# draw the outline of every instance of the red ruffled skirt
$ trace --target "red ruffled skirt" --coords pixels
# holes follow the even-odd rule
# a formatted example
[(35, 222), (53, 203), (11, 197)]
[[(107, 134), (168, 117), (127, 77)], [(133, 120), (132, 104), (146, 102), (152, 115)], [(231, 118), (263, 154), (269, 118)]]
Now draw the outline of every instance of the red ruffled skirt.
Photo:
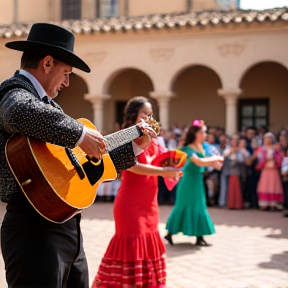
[(91, 287), (93, 288), (161, 288), (165, 288), (166, 275), (165, 258), (165, 247), (158, 231), (150, 233), (131, 235), (119, 235), (115, 234), (110, 243), (100, 265), (98, 272)]

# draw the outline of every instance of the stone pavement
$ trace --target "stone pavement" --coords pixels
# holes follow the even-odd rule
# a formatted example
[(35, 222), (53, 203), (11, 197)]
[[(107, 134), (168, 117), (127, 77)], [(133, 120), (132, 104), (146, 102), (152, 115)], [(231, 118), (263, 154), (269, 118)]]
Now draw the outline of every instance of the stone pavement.
[[(288, 219), (282, 217), (282, 213), (276, 212), (266, 212), (250, 210), (240, 211), (232, 211), (224, 209), (213, 208), (209, 210), (216, 227), (216, 234), (206, 238), (208, 242), (213, 243), (213, 247), (197, 248), (193, 245), (195, 238), (181, 235), (174, 236), (174, 247), (167, 245), (167, 288), (288, 288)], [(106, 203), (97, 203), (85, 211), (83, 215), (82, 228), (86, 253), (90, 271), (90, 283), (92, 281), (105, 250), (114, 231), (113, 212), (113, 205)], [(165, 222), (173, 206), (160, 206), (160, 233), (165, 236)], [(0, 261), (0, 283), (4, 283), (4, 265)]]

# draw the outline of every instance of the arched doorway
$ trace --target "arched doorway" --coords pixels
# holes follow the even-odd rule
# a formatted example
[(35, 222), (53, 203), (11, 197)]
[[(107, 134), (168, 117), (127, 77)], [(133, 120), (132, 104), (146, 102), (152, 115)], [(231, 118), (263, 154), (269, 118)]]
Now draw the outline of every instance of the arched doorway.
[(245, 126), (245, 127), (250, 126), (256, 127), (265, 126), (273, 132), (277, 132), (288, 124), (287, 110), (288, 104), (288, 72), (287, 68), (280, 64), (275, 62), (261, 62), (251, 67), (244, 75), (241, 81), (240, 86), (243, 92), (239, 100), (239, 119), (238, 123), (239, 128)]
[(225, 104), (223, 99), (218, 96), (217, 90), (222, 87), (221, 81), (218, 75), (211, 69), (205, 66), (198, 65), (196, 66), (191, 66), (180, 72), (173, 83), (172, 88), (173, 92), (177, 95), (170, 101), (170, 124), (188, 125), (195, 119), (203, 119), (207, 125), (225, 127)]
[(88, 93), (88, 88), (86, 83), (84, 79), (74, 73), (70, 74), (70, 84), (68, 88), (63, 89), (55, 99), (56, 102), (61, 106), (65, 113), (72, 117), (76, 119), (79, 118), (86, 118), (93, 122), (93, 111), (91, 103), (84, 99), (84, 94)]
[(107, 88), (107, 93), (112, 97), (105, 103), (104, 124), (103, 122), (104, 131), (108, 133), (112, 132), (114, 128), (116, 123), (122, 124), (123, 118), (123, 114), (124, 108), (128, 100), (136, 96), (144, 96), (148, 98), (152, 102), (155, 118), (158, 118), (158, 109), (157, 104), (155, 100), (149, 97), (149, 92), (154, 90), (152, 82), (148, 75), (141, 71), (137, 69), (125, 69), (118, 72), (110, 82)]

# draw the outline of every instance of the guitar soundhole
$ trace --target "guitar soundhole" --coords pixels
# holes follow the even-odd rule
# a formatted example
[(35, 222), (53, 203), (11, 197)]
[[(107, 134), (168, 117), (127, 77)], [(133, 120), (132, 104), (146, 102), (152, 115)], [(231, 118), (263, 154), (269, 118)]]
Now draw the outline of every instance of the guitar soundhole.
[(104, 164), (102, 159), (101, 161), (98, 165), (94, 165), (91, 161), (85, 162), (82, 166), (89, 181), (90, 182), (91, 186), (94, 186), (99, 180), (102, 176), (104, 172)]

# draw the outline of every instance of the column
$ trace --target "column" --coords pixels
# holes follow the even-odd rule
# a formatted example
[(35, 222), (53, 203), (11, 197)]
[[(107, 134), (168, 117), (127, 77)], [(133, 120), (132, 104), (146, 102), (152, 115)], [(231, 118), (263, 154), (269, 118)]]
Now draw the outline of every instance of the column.
[(237, 102), (242, 92), (242, 90), (238, 88), (234, 89), (219, 89), (218, 92), (219, 96), (223, 97), (225, 100), (226, 106), (226, 110), (225, 129), (227, 134), (231, 136), (232, 135), (236, 133), (237, 133)]
[(84, 96), (85, 100), (87, 100), (92, 103), (93, 111), (93, 121), (99, 131), (101, 131), (103, 128), (103, 114), (104, 102), (109, 99), (110, 99), (111, 96), (107, 94), (96, 94), (98, 95), (92, 94), (85, 94)]
[(159, 107), (159, 114), (161, 126), (162, 127), (166, 130), (169, 126), (169, 103), (171, 99), (171, 98), (175, 96), (171, 91), (160, 92), (156, 92), (152, 91), (154, 92), (150, 92), (150, 96), (155, 99), (157, 100)]

